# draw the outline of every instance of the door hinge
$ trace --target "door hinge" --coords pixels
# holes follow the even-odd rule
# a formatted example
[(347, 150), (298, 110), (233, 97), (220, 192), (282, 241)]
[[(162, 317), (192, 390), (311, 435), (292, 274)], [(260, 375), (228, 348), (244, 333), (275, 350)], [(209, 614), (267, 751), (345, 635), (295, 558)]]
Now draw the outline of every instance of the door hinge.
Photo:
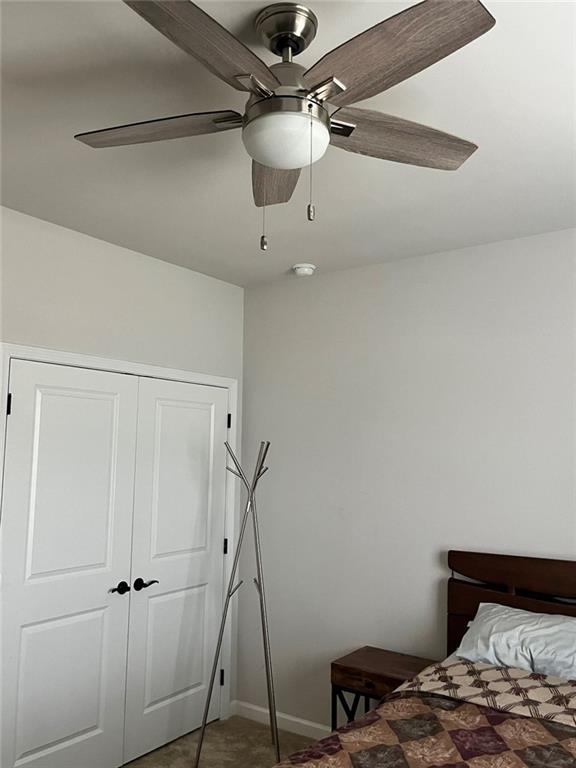
[(12, 394), (8, 393), (7, 397), (6, 414), (10, 416), (12, 404)]
[(228, 538), (224, 538), (223, 552), (226, 556), (228, 553)]
[(224, 680), (225, 676), (224, 669), (220, 669), (220, 686), (223, 686), (224, 684)]
[(230, 429), (231, 429), (232, 423), (232, 415), (233, 414), (229, 413), (227, 415), (227, 428)]

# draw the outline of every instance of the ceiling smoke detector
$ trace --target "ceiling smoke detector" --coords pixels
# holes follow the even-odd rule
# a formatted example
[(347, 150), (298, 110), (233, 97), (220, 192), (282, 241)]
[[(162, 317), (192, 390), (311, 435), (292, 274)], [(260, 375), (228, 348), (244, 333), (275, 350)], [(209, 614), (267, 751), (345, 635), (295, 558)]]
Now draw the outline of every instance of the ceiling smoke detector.
[(299, 277), (303, 277), (312, 276), (317, 268), (316, 265), (309, 263), (300, 263), (292, 266), (292, 271)]

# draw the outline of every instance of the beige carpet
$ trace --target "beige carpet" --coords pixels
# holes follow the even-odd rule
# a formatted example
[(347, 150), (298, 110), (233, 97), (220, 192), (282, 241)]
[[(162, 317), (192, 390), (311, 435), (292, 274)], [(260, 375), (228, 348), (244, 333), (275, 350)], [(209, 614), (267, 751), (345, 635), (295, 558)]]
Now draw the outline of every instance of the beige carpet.
[[(240, 717), (235, 716), (225, 721), (214, 723), (208, 726), (203, 747), (200, 768), (271, 768), (275, 763), (274, 752), (271, 744), (269, 727)], [(128, 768), (192, 768), (198, 732), (195, 732), (171, 743), (128, 764)], [(308, 738), (281, 731), (280, 736), (282, 757), (305, 747), (312, 740)]]

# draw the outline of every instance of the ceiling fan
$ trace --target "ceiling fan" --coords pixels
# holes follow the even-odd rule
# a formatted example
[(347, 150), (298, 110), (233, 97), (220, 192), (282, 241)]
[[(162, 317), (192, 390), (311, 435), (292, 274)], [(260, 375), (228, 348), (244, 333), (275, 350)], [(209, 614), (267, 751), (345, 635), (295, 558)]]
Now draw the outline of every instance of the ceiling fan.
[(308, 70), (292, 60), (314, 40), (319, 22), (313, 12), (302, 4), (278, 3), (265, 7), (255, 18), (255, 28), (271, 52), (283, 59), (270, 67), (204, 11), (188, 0), (124, 0), (132, 9), (184, 51), (196, 58), (210, 71), (236, 89), (250, 93), (244, 115), (231, 110), (180, 115), (78, 134), (75, 138), (92, 147), (109, 147), (158, 141), (241, 128), (245, 148), (252, 159), (252, 182), (255, 205), (262, 206), (288, 202), (295, 188), (302, 168), (322, 158), (329, 144), (351, 152), (408, 164), (455, 171), (478, 148), (475, 144), (440, 131), (395, 116), (348, 106), (384, 91), (428, 67), (487, 32), (496, 22), (479, 0), (425, 0), (385, 20), (330, 51)]

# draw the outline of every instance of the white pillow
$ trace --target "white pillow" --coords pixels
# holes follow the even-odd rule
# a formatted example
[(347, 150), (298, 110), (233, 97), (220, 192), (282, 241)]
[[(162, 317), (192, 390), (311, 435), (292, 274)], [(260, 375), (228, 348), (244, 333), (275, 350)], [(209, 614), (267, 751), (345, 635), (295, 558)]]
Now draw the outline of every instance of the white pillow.
[(481, 603), (475, 617), (456, 652), (458, 656), (474, 662), (484, 662), (501, 666), (509, 666), (576, 681), (576, 618), (535, 613), (490, 603)]

